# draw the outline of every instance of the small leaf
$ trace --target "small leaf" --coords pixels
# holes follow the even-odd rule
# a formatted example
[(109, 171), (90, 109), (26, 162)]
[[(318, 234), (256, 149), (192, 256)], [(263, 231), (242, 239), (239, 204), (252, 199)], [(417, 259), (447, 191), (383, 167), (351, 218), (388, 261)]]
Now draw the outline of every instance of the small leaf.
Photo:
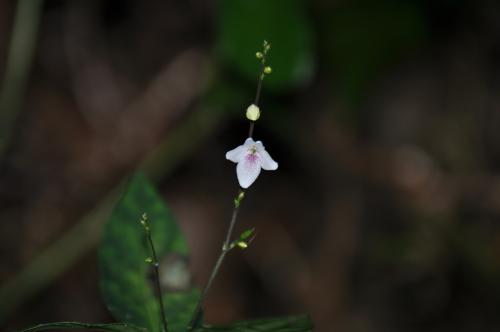
[[(137, 219), (147, 211), (148, 224), (151, 229), (151, 235), (159, 257), (169, 253), (178, 253), (182, 255), (187, 255), (187, 245), (184, 238), (163, 201), (144, 175), (136, 174), (131, 179), (124, 195), (115, 208), (105, 228), (102, 243), (99, 251), (100, 283), (102, 295), (109, 310), (116, 320), (146, 327), (151, 332), (159, 331), (161, 323), (159, 307), (151, 287), (148, 281), (148, 273), (152, 267), (148, 264), (144, 264), (144, 260), (151, 256), (147, 246), (143, 228)], [(167, 315), (171, 316), (170, 308), (166, 307)], [(170, 317), (173, 321), (176, 317)]]
[(54, 323), (49, 323), (41, 324), (25, 329), (19, 332), (27, 332), (48, 330), (61, 329), (88, 329), (96, 331), (126, 332), (148, 332), (145, 328), (140, 327), (130, 324), (122, 323), (100, 324), (93, 324), (74, 322), (56, 322)]
[(254, 231), (255, 233), (255, 227), (251, 229), (245, 230), (244, 232), (240, 234), (239, 238), (231, 243), (230, 248), (235, 248), (233, 247), (237, 246), (242, 249), (246, 249), (255, 236)]
[(246, 230), (242, 233), (241, 234), (239, 238), (241, 240), (245, 240), (252, 236), (254, 234), (255, 230), (255, 228), (251, 228), (251, 229)]

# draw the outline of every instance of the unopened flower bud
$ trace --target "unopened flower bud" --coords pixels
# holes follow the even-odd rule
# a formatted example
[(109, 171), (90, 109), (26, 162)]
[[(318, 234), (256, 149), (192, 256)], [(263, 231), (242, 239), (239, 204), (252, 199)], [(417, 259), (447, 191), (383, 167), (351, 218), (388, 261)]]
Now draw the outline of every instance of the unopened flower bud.
[(248, 243), (247, 243), (243, 241), (239, 241), (235, 244), (238, 244), (236, 245), (242, 249), (246, 249), (248, 247)]
[(272, 68), (270, 66), (266, 66), (264, 69), (264, 73), (267, 74), (271, 74), (272, 72)]
[(263, 57), (263, 56), (262, 52), (257, 52), (256, 55), (257, 60), (258, 59), (262, 59)]
[(259, 119), (260, 115), (260, 111), (259, 107), (253, 104), (249, 106), (246, 111), (246, 116), (248, 120), (252, 121), (256, 121)]
[(270, 43), (269, 43), (265, 40), (264, 39), (263, 46), (264, 52), (270, 51), (269, 50), (271, 47)]

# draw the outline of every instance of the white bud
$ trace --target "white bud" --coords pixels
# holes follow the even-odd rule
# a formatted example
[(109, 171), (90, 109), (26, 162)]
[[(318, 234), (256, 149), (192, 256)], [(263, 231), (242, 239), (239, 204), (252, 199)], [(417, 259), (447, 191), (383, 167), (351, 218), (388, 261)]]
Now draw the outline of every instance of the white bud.
[(260, 111), (259, 107), (253, 104), (249, 106), (246, 111), (246, 116), (248, 120), (252, 121), (256, 121), (259, 119), (260, 115)]

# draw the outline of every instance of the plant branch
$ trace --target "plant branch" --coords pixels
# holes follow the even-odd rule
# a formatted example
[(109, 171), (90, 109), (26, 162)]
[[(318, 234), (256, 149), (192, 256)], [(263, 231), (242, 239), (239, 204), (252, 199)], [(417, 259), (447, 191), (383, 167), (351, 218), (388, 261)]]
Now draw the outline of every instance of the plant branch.
[[(263, 48), (263, 52), (258, 52), (256, 55), (259, 60), (260, 58), (260, 70), (258, 80), (254, 101), (253, 105), (258, 106), (260, 99), (263, 81), (266, 75), (266, 55), (270, 48), (270, 44), (264, 41)], [(252, 138), (255, 124), (255, 121), (250, 121), (248, 137)]]
[(159, 305), (161, 314), (162, 323), (164, 330), (164, 332), (168, 332), (168, 327), (166, 318), (165, 314), (165, 310), (162, 293), (160, 282), (159, 271), (159, 262), (157, 258), (156, 251), (152, 240), (150, 228), (146, 213), (142, 215), (141, 223), (145, 230), (147, 240), (150, 247), (152, 256), (152, 261), (149, 257), (147, 260), (149, 262), (153, 265), (154, 269), (154, 274), (155, 284), (157, 289)]
[(221, 252), (212, 271), (208, 281), (200, 297), (192, 317), (191, 321), (189, 325), (188, 330), (190, 330), (196, 327), (200, 321), (201, 317), (202, 306), (210, 288), (218, 273), (224, 259), (226, 255), (232, 248), (230, 244), (235, 224), (237, 219), (239, 208), (240, 203), (244, 196), (245, 191), (240, 190), (234, 202), (234, 206), (228, 230), (222, 247)]
[(263, 58), (263, 60), (261, 63), (259, 77), (257, 85), (256, 93), (254, 101), (254, 103), (257, 107), (260, 100), (260, 97), (262, 88), (262, 84), (265, 76), (264, 74), (265, 62), (265, 58)]
[[(192, 330), (198, 326), (202, 317), (202, 307), (210, 288), (218, 273), (226, 254), (235, 246), (231, 241), (238, 214), (240, 204), (245, 195), (245, 191), (241, 187), (234, 201), (234, 206), (231, 219), (229, 225), (222, 248), (221, 252), (213, 268), (208, 281), (199, 299), (187, 330)], [(256, 56), (260, 61), (260, 71), (256, 91), (255, 99), (253, 104), (258, 107), (258, 104), (260, 99), (263, 81), (266, 75), (271, 73), (271, 67), (266, 67), (266, 56), (271, 46), (267, 41), (264, 40), (262, 52), (257, 52)], [(250, 120), (249, 127), (248, 137), (251, 138), (253, 134), (255, 123), (256, 122), (249, 119), (247, 114), (247, 118)]]
[[(262, 85), (263, 81), (265, 77), (264, 71), (265, 67), (265, 58), (262, 59), (259, 77), (257, 85), (257, 88), (255, 97), (254, 102), (253, 104), (257, 106), (259, 102), (261, 93)], [(254, 135), (253, 134), (255, 123), (255, 121), (251, 121), (250, 120), (248, 137), (250, 138)]]

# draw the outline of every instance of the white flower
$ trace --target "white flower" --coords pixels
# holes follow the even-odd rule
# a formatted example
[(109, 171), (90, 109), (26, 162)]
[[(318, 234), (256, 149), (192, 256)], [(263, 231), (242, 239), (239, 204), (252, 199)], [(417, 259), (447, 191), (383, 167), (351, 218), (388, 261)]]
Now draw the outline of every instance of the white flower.
[(261, 169), (268, 170), (275, 170), (278, 168), (278, 164), (274, 161), (266, 151), (261, 141), (256, 142), (251, 138), (247, 138), (244, 144), (226, 153), (226, 159), (231, 161), (237, 163), (237, 176), (239, 184), (243, 188), (248, 188), (256, 179), (260, 173)]

